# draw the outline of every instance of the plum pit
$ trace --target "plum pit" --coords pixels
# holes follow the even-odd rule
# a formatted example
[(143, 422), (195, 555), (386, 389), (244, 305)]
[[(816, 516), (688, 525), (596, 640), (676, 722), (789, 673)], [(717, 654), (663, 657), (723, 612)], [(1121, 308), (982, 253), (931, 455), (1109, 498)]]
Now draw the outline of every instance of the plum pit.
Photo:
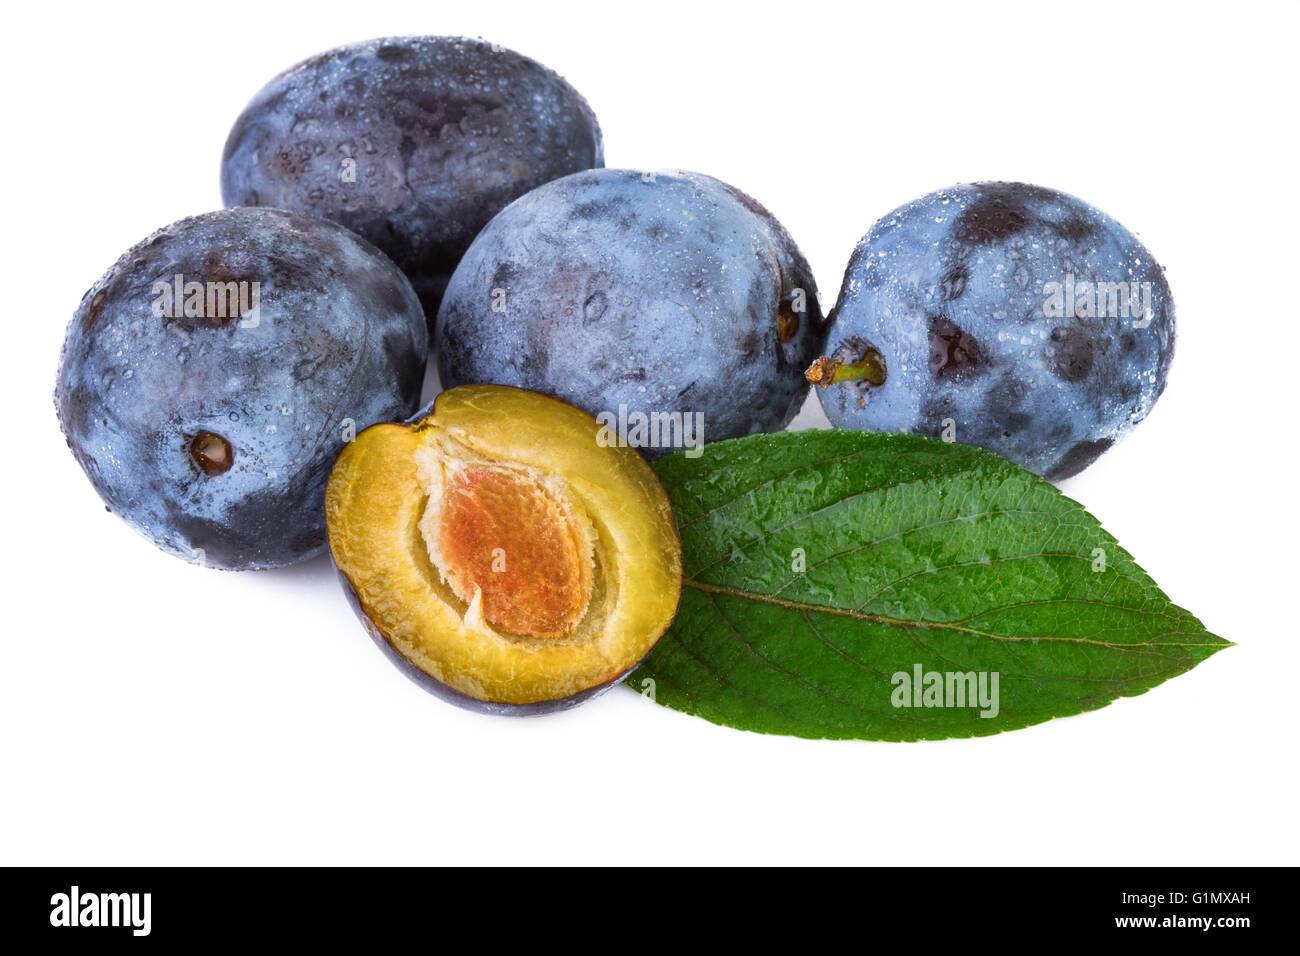
[(585, 615), (592, 598), (595, 532), (582, 505), (562, 481), (526, 467), (482, 462), (464, 462), (444, 459), (420, 527), (432, 561), (443, 580), (468, 607), (465, 616), (467, 624), (479, 619), (509, 635), (534, 638), (562, 638), (572, 634)]

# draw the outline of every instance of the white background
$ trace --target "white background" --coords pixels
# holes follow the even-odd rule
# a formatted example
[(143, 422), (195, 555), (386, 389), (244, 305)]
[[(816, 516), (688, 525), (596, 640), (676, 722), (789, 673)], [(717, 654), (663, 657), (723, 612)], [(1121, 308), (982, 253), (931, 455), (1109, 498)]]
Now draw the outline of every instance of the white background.
[[(5, 305), (3, 626), (0, 654), (0, 862), (52, 864), (733, 862), (1183, 864), (1300, 863), (1295, 819), (1298, 640), (1296, 621), (1297, 255), (1295, 5), (1107, 5), (738, 4), (364, 3), (267, 4), (99, 6), (76, 12), (18, 5), (6, 14), (3, 176)], [(285, 66), (338, 43), (405, 32), (482, 35), (561, 71), (591, 102), (605, 131), (608, 165), (699, 169), (748, 190), (783, 220), (810, 259), (829, 309), (853, 244), (876, 219), (912, 197), (962, 180), (1019, 179), (1069, 191), (1135, 230), (1166, 268), (1178, 309), (1178, 349), (1166, 395), (1132, 436), (1063, 488), (1097, 515), (1173, 598), (1237, 645), (1149, 693), (1088, 714), (986, 739), (909, 745), (798, 740), (741, 733), (654, 706), (621, 688), (567, 714), (529, 721), (484, 717), (450, 707), (410, 684), (375, 650), (345, 603), (326, 558), (278, 572), (234, 574), (201, 569), (160, 553), (105, 510), (65, 447), (50, 402), (60, 341), (83, 292), (126, 248), (162, 224), (219, 206), (218, 163), (229, 126), (255, 90)], [(822, 423), (815, 401), (798, 422)]]

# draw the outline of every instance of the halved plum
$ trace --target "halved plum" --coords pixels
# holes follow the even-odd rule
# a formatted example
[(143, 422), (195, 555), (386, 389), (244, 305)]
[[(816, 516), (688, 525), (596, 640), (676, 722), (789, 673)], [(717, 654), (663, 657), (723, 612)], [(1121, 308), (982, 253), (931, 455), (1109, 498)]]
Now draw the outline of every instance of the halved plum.
[(441, 393), (430, 409), (405, 424), (381, 424), (363, 431), (340, 455), (327, 486), (326, 513), (331, 553), (355, 608), (375, 641), (406, 674), (430, 691), (471, 709), (514, 714), (547, 712), (569, 707), (620, 681), (652, 648), (675, 617), (682, 581), (680, 544), (670, 502), (652, 470), (634, 449), (603, 444), (601, 425), (589, 414), (554, 398), (508, 386), (468, 385)]

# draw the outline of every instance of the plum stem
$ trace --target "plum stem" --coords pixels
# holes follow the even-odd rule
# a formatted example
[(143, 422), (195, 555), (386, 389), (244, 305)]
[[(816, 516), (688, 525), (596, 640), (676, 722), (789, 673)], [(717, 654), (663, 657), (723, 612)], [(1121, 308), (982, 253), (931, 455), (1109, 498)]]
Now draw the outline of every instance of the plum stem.
[(836, 383), (863, 380), (872, 385), (879, 386), (886, 382), (886, 370), (883, 357), (876, 349), (868, 349), (860, 358), (852, 362), (835, 359), (828, 356), (822, 356), (815, 360), (804, 374), (808, 382), (823, 388)]

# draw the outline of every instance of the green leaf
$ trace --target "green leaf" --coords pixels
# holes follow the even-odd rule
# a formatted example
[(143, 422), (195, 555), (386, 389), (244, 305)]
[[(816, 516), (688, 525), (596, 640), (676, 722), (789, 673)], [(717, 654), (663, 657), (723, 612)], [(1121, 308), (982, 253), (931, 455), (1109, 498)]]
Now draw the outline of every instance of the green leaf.
[(673, 502), (682, 536), (685, 581), (680, 609), (672, 627), (628, 684), (663, 704), (734, 728), (807, 737), (909, 740), (987, 735), (1101, 707), (1119, 697), (1136, 695), (1194, 666), (1229, 643), (1209, 633), (1192, 614), (1174, 605), (1091, 515), (1044, 480), (987, 451), (913, 436), (826, 430), (762, 435), (707, 445), (699, 458), (675, 452), (654, 464)]

